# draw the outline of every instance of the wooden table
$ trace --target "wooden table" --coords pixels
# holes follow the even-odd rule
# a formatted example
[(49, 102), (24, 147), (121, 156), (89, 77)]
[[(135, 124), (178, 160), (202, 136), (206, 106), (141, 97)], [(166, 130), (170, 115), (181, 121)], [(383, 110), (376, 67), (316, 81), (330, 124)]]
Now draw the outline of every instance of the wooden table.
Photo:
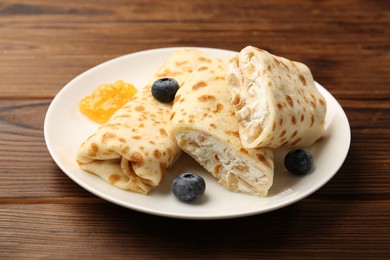
[[(158, 259), (209, 258), (227, 259), (294, 258), (323, 259), (390, 259), (390, 1), (291, 1), (287, 0), (265, 1), (202, 0), (176, 1), (141, 0), (89, 1), (1, 0), (0, 5), (0, 259), (42, 258), (47, 259), (94, 258)], [(52, 99), (65, 84), (82, 72), (104, 61), (126, 54), (147, 49), (175, 46), (196, 46), (239, 50), (248, 45), (253, 45), (285, 57), (303, 62), (310, 67), (314, 76), (340, 103), (348, 116), (351, 127), (352, 141), (349, 153), (342, 167), (333, 179), (314, 194), (290, 206), (268, 213), (238, 219), (199, 221), (173, 219), (149, 215), (117, 206), (95, 196), (78, 186), (57, 167), (46, 148), (43, 132), (44, 117)]]

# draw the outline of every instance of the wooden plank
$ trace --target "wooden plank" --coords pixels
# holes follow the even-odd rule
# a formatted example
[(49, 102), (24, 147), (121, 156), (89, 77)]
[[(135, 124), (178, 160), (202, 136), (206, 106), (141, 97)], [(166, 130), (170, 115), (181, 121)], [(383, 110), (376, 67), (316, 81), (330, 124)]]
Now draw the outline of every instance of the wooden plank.
[[(35, 1), (22, 1), (18, 3), (8, 0), (0, 6), (0, 43), (3, 57), (0, 59), (1, 83), (3, 87), (0, 96), (15, 97), (52, 97), (72, 78), (89, 68), (109, 59), (139, 50), (168, 46), (202, 46), (238, 50), (247, 45), (251, 44), (288, 58), (304, 62), (311, 68), (316, 79), (330, 90), (339, 98), (351, 97), (349, 91), (358, 98), (390, 98), (389, 87), (390, 82), (389, 53), (389, 44), (390, 28), (386, 11), (387, 3), (380, 1), (363, 1), (358, 4), (351, 2), (328, 4), (316, 4), (304, 1), (298, 5), (281, 0), (279, 5), (267, 5), (251, 1), (247, 2), (225, 1), (213, 4), (206, 1), (197, 1), (192, 4), (195, 8), (176, 0), (172, 11), (165, 10), (169, 4), (163, 4), (158, 1), (137, 1), (135, 5), (120, 1), (118, 5), (108, 5), (102, 2), (98, 4), (75, 1), (71, 4), (65, 5), (59, 2)], [(41, 68), (37, 74), (35, 68)]]
[[(350, 258), (357, 255), (361, 258), (377, 257), (381, 259), (390, 253), (390, 242), (388, 221), (390, 214), (387, 210), (390, 200), (361, 202), (341, 199), (337, 201), (331, 200), (310, 200), (269, 213), (240, 219), (217, 221), (192, 221), (169, 219), (147, 215), (109, 204), (92, 204), (70, 205), (65, 204), (11, 205), (0, 205), (0, 231), (0, 257), (29, 258), (57, 258), (94, 257), (114, 259), (125, 255), (133, 259), (192, 259), (207, 258), (251, 259), (258, 258), (267, 259), (299, 257), (320, 259), (339, 258)], [(346, 214), (351, 217), (345, 219)]]

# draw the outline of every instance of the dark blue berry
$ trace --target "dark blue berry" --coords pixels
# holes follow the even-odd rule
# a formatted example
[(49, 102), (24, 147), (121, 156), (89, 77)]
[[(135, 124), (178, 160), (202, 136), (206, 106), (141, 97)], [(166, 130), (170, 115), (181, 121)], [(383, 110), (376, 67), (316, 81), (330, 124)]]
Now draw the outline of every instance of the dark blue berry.
[(189, 202), (199, 198), (204, 194), (206, 186), (204, 179), (198, 175), (193, 173), (183, 173), (174, 179), (174, 180), (172, 184), (172, 191), (176, 198), (182, 201)]
[(298, 148), (296, 148), (287, 153), (284, 160), (284, 164), (287, 170), (292, 173), (298, 175), (304, 175), (306, 174), (312, 169), (313, 165), (313, 158), (310, 152), (304, 149)]
[(153, 96), (159, 101), (164, 103), (168, 103), (173, 101), (175, 97), (176, 93), (179, 88), (179, 84), (178, 83), (175, 79), (171, 78), (163, 78), (155, 81), (152, 86), (151, 91)]

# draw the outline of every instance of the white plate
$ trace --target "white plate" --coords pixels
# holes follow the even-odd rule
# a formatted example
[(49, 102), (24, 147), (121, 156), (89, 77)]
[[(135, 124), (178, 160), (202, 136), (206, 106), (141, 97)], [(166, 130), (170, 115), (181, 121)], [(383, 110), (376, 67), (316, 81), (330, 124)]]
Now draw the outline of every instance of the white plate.
[[(286, 171), (283, 166), (283, 158), (288, 150), (282, 149), (275, 151), (275, 166), (274, 183), (267, 197), (263, 198), (231, 192), (216, 183), (215, 179), (187, 155), (183, 155), (174, 166), (163, 183), (148, 195), (142, 195), (122, 190), (110, 185), (94, 175), (85, 172), (80, 169), (75, 160), (76, 151), (80, 144), (97, 129), (98, 125), (90, 121), (79, 112), (78, 104), (81, 99), (103, 83), (109, 83), (121, 79), (140, 87), (144, 85), (152, 75), (177, 48), (163, 48), (152, 50), (144, 51), (122, 56), (99, 65), (81, 74), (67, 84), (57, 95), (52, 102), (47, 112), (44, 127), (45, 140), (49, 151), (54, 160), (64, 173), (82, 187), (94, 194), (113, 203), (135, 210), (151, 214), (169, 217), (192, 219), (217, 219), (239, 217), (262, 213), (277, 209), (293, 203), (311, 194), (321, 187), (335, 175), (345, 159), (349, 149), (350, 141), (350, 127), (346, 116), (342, 108), (332, 95), (321, 86), (315, 83), (327, 101), (328, 111), (326, 116), (327, 128), (324, 138), (308, 149), (313, 153), (315, 167), (314, 171), (303, 177), (294, 176)], [(183, 203), (174, 198), (170, 190), (170, 186), (174, 178), (184, 171), (196, 172), (203, 176), (207, 186), (205, 194), (200, 200), (192, 204)], [(222, 58), (230, 57), (233, 52), (225, 50), (205, 48), (197, 48), (207, 53)]]

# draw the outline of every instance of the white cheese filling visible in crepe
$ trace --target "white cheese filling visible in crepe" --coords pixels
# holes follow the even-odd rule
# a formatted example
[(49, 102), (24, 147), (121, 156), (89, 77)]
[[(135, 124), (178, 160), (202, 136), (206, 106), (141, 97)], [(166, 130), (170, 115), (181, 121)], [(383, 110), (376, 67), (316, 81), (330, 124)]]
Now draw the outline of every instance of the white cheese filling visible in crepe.
[(273, 155), (271, 150), (266, 148), (252, 149), (245, 149), (241, 144), (238, 134), (238, 122), (235, 116), (230, 100), (229, 87), (226, 80), (226, 65), (219, 60), (213, 59), (212, 64), (198, 67), (178, 91), (175, 98), (169, 131), (175, 138), (179, 146), (199, 163), (218, 180), (218, 182), (229, 190), (262, 196), (266, 195), (273, 182)]
[(235, 109), (239, 122), (239, 134), (243, 146), (248, 148), (265, 147), (275, 148), (282, 145), (293, 146), (309, 146), (315, 142), (323, 135), (325, 123), (326, 107), (326, 101), (316, 87), (311, 72), (306, 65), (273, 55), (265, 51), (254, 47), (248, 46), (230, 60), (227, 79), (232, 90), (231, 101)]
[(148, 84), (112, 116), (108, 122), (103, 125), (80, 146), (77, 155), (77, 161), (81, 169), (95, 174), (114, 186), (123, 189), (145, 194), (161, 183), (167, 171), (178, 157), (181, 151), (167, 130), (168, 125), (171, 115), (171, 104), (165, 104), (158, 101), (151, 95), (151, 85), (156, 79), (168, 77), (175, 78), (181, 86), (186, 80), (195, 67), (202, 64), (207, 65), (210, 61), (206, 55), (195, 49), (182, 49), (175, 52), (156, 73)]

